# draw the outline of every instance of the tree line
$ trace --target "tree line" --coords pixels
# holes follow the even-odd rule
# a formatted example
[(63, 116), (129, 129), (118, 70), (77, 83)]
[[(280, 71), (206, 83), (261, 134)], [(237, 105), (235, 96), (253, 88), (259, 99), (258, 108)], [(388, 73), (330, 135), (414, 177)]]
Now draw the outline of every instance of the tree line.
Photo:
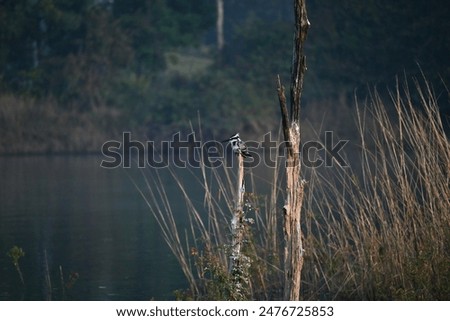
[[(231, 0), (223, 2), (223, 44), (217, 48), (216, 29), (219, 16), (215, 1), (148, 0), (1, 0), (0, 5), (0, 89), (2, 94), (56, 101), (59, 109), (87, 113), (99, 106), (121, 113), (118, 122), (108, 124), (120, 128), (145, 128), (150, 136), (164, 128), (177, 129), (200, 112), (210, 133), (227, 130), (220, 120), (224, 117), (240, 117), (239, 127), (258, 129), (272, 119), (276, 108), (275, 77), (278, 73), (287, 81), (290, 72), (293, 17), (289, 0), (245, 1)], [(419, 75), (422, 69), (433, 84), (448, 80), (450, 68), (448, 62), (449, 42), (447, 38), (449, 9), (444, 0), (355, 1), (311, 1), (307, 2), (311, 28), (305, 50), (308, 66), (303, 97), (307, 102), (353, 94), (355, 89), (364, 94), (369, 85), (392, 85), (397, 74)], [(192, 64), (183, 59), (187, 56), (196, 58)]]

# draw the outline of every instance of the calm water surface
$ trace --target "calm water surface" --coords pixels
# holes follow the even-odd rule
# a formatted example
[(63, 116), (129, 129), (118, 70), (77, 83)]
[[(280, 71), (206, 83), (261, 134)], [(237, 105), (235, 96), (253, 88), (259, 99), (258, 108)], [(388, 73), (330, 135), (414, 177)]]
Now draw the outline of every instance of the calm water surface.
[[(96, 156), (35, 156), (29, 157), (0, 157), (0, 300), (43, 300), (47, 297), (46, 266), (48, 266), (52, 284), (52, 299), (62, 299), (59, 267), (62, 267), (66, 283), (71, 273), (78, 273), (79, 277), (71, 289), (67, 289), (66, 298), (74, 300), (146, 300), (150, 299), (165, 300), (174, 299), (173, 290), (186, 288), (187, 284), (175, 259), (164, 242), (147, 206), (134, 185), (125, 169), (106, 170), (99, 166), (101, 158)], [(6, 253), (14, 244), (24, 249), (25, 255), (20, 261), (26, 287), (22, 289), (17, 273)], [(183, 217), (183, 209), (177, 209), (175, 204), (174, 212)]]

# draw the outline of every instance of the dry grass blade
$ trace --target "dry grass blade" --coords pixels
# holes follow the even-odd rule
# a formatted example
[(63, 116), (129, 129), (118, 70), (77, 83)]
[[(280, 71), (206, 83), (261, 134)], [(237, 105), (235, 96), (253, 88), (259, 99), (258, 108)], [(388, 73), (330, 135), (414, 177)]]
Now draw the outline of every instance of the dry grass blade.
[(414, 96), (420, 99), (413, 99), (409, 87), (391, 94), (391, 101), (385, 102), (377, 92), (372, 95), (371, 108), (365, 108), (363, 113), (357, 107), (357, 125), (360, 135), (359, 158), (361, 162), (360, 173), (354, 170), (334, 169), (325, 173), (320, 169), (313, 172), (311, 195), (307, 199), (307, 244), (314, 244), (308, 261), (308, 284), (304, 294), (313, 299), (448, 299), (450, 292), (450, 202), (449, 170), (450, 166), (450, 145), (443, 128), (435, 98), (427, 83), (424, 92), (417, 82)]
[[(302, 227), (306, 252), (302, 280), (302, 297), (308, 299), (402, 299), (421, 300), (449, 299), (450, 292), (450, 145), (443, 128), (436, 102), (430, 87), (417, 87), (413, 93), (406, 85), (390, 94), (390, 100), (374, 91), (369, 106), (357, 107), (356, 114), (359, 137), (358, 151), (350, 167), (304, 169), (308, 183), (305, 196), (304, 220)], [(228, 273), (231, 238), (230, 226), (234, 205), (233, 193), (236, 175), (233, 168), (209, 168), (201, 162), (198, 169), (169, 170), (171, 182), (164, 181), (156, 168), (142, 173), (145, 187), (139, 189), (161, 229), (164, 239), (177, 259), (190, 285), (190, 292), (180, 298), (224, 300), (237, 299), (233, 293)], [(283, 295), (283, 238), (280, 211), (283, 195), (280, 187), (285, 179), (281, 158), (277, 158), (276, 167), (264, 169), (266, 180), (255, 174), (256, 170), (246, 171), (245, 178), (250, 189), (245, 195), (246, 217), (255, 219), (255, 225), (247, 224), (244, 233), (244, 253), (250, 260), (248, 299), (281, 299)], [(182, 214), (174, 210), (172, 204), (184, 202), (185, 210)], [(203, 199), (191, 194), (194, 184), (198, 187)], [(180, 216), (189, 218), (187, 228), (180, 223)]]

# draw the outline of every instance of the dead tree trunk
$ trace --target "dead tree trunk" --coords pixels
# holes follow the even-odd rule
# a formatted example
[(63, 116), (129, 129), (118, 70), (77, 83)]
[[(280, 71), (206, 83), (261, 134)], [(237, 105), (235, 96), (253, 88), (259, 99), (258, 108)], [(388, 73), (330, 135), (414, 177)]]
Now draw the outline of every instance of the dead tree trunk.
[(231, 250), (231, 257), (230, 268), (232, 272), (239, 269), (241, 256), (241, 248), (243, 233), (242, 225), (243, 215), (243, 208), (245, 187), (244, 182), (244, 164), (242, 155), (238, 154), (237, 156), (238, 162), (238, 170), (236, 191), (236, 195), (235, 197), (236, 201), (232, 220), (231, 225), (232, 243)]
[(286, 198), (283, 210), (284, 248), (284, 300), (299, 300), (300, 292), (301, 273), (303, 265), (303, 252), (301, 226), (301, 210), (304, 193), (304, 185), (305, 181), (301, 179), (300, 175), (301, 163), (299, 158), (300, 146), (300, 100), (303, 87), (304, 74), (306, 70), (306, 59), (303, 53), (304, 44), (309, 26), (306, 9), (305, 0), (294, 0), (295, 22), (295, 32), (291, 80), (290, 101), (290, 116), (287, 110), (285, 92), (284, 88), (279, 77), (277, 79), (277, 89), (281, 112), (284, 138), (287, 150), (286, 157)]
[(231, 224), (231, 239), (230, 272), (232, 283), (229, 300), (242, 300), (246, 299), (247, 289), (247, 276), (248, 264), (247, 257), (242, 252), (243, 235), (244, 231), (243, 229), (244, 213), (243, 209), (244, 205), (245, 182), (244, 179), (244, 163), (242, 154), (237, 154), (238, 164), (238, 170), (236, 192), (236, 201)]

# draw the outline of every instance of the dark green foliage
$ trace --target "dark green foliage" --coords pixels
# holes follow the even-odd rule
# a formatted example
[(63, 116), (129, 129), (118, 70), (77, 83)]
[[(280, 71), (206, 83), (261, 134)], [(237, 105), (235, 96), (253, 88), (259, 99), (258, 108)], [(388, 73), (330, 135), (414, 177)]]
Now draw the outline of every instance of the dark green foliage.
[(223, 56), (223, 62), (226, 68), (232, 71), (231, 76), (238, 79), (242, 79), (248, 82), (256, 82), (260, 83), (268, 80), (273, 80), (275, 75), (280, 74), (287, 80), (289, 76), (290, 66), (290, 57), (292, 49), (292, 27), (290, 23), (278, 21), (272, 22), (264, 21), (255, 17), (250, 17), (240, 27), (236, 28), (235, 33), (230, 45), (226, 47)]
[(404, 74), (409, 75), (418, 74), (418, 63), (426, 73), (429, 80), (437, 83), (441, 77), (448, 81), (449, 73), (449, 57), (450, 43), (446, 34), (450, 27), (449, 17), (450, 11), (449, 6), (442, 0), (424, 1), (426, 0), (408, 1), (371, 0), (367, 1), (348, 0), (344, 1), (310, 1), (308, 15), (312, 25), (307, 43), (307, 53), (309, 64), (308, 77), (313, 77), (314, 88), (310, 88), (311, 80), (305, 92), (319, 96), (336, 96), (344, 89), (351, 92), (356, 86), (365, 91), (367, 85), (382, 84), (394, 85), (395, 75)]
[(170, 48), (191, 45), (199, 41), (199, 34), (213, 22), (211, 6), (210, 1), (197, 1), (195, 5), (187, 5), (182, 1), (114, 1), (112, 7), (92, 0), (76, 1), (44, 0), (38, 1), (8, 0), (0, 3), (0, 61), (1, 75), (0, 82), (3, 89), (42, 95), (52, 94), (63, 98), (79, 99), (88, 86), (98, 87), (97, 82), (103, 82), (113, 76), (116, 71), (131, 68), (137, 72), (149, 74), (164, 67), (164, 53)]
[[(228, 122), (239, 120), (234, 130), (253, 132), (265, 131), (277, 125), (274, 116), (276, 112), (275, 78), (278, 73), (285, 85), (289, 84), (293, 27), (292, 2), (288, 0), (244, 1), (231, 0), (225, 2), (225, 47), (220, 54), (215, 49), (215, 2), (208, 0), (191, 1), (175, 0), (116, 0), (112, 2), (88, 0), (5, 0), (0, 2), (0, 90), (17, 100), (25, 96), (40, 99), (39, 104), (57, 106), (61, 113), (85, 113), (93, 122), (88, 126), (100, 129), (106, 124), (95, 124), (97, 108), (121, 113), (118, 120), (105, 126), (120, 132), (125, 128), (145, 131), (152, 136), (157, 133), (163, 137), (189, 126), (188, 121), (196, 118), (198, 112), (204, 121), (207, 136), (229, 134)], [(336, 99), (349, 99), (356, 88), (360, 98), (371, 85), (382, 87), (395, 81), (395, 75), (404, 73), (409, 76), (420, 72), (419, 65), (432, 85), (439, 85), (441, 77), (447, 83), (450, 72), (448, 54), (449, 7), (444, 0), (386, 1), (367, 0), (363, 3), (355, 0), (335, 1), (311, 1), (307, 3), (311, 28), (306, 42), (307, 70), (303, 95), (305, 115), (311, 112), (307, 105), (323, 105), (325, 99), (328, 105), (336, 105)], [(182, 59), (190, 55), (201, 62), (196, 64)], [(448, 102), (444, 102), (440, 110), (445, 111)], [(107, 134), (100, 131), (98, 137)]]

